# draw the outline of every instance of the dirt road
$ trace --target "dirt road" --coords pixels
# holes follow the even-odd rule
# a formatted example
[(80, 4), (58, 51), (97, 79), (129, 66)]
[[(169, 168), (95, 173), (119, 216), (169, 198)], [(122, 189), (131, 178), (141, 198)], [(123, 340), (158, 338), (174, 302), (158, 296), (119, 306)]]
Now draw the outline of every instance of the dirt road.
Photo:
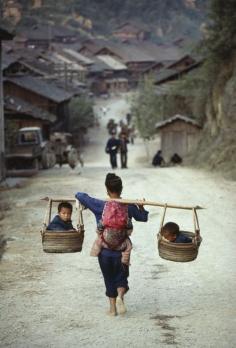
[[(124, 185), (123, 198), (143, 198), (165, 202), (192, 205), (199, 204), (207, 208), (199, 213), (203, 241), (197, 261), (185, 264), (175, 263), (163, 260), (157, 254), (156, 235), (160, 221), (161, 208), (150, 208), (149, 223), (135, 223), (135, 228), (132, 238), (134, 246), (131, 262), (130, 275), (130, 290), (126, 298), (128, 313), (124, 316), (111, 317), (106, 316), (107, 300), (104, 295), (104, 285), (96, 259), (89, 256), (90, 247), (95, 235), (95, 219), (87, 210), (84, 215), (86, 234), (82, 253), (69, 254), (43, 254), (39, 231), (41, 227), (45, 211), (45, 204), (39, 200), (44, 196), (73, 196), (76, 191), (85, 191), (97, 197), (105, 198), (104, 181), (105, 174), (110, 170), (107, 156), (104, 151), (107, 135), (104, 125), (110, 117), (122, 118), (128, 107), (125, 100), (113, 100), (99, 103), (96, 109), (99, 115), (101, 105), (109, 106), (108, 114), (101, 116), (101, 127), (91, 131), (91, 140), (85, 155), (85, 168), (72, 171), (67, 166), (42, 172), (36, 177), (29, 180), (24, 187), (3, 192), (12, 205), (0, 227), (8, 240), (7, 249), (0, 264), (1, 279), (0, 296), (0, 347), (28, 348), (35, 347), (55, 347), (59, 348), (90, 347), (102, 348), (127, 346), (136, 348), (151, 347), (205, 347), (234, 348), (236, 340), (236, 255), (235, 251), (236, 239), (235, 217), (236, 205), (236, 187), (235, 183), (224, 180), (213, 174), (187, 168), (170, 168), (154, 169), (144, 162), (145, 152), (142, 142), (137, 139), (135, 145), (129, 147), (129, 170), (118, 169), (116, 173), (122, 177)], [(178, 222), (182, 228), (192, 229), (191, 212), (172, 210), (168, 212), (167, 219)]]

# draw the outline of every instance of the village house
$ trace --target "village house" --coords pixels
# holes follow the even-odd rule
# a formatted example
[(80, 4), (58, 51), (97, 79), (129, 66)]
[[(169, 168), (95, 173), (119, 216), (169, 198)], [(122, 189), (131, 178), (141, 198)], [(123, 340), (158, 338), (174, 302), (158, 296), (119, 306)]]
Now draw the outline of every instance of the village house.
[(54, 125), (54, 129), (66, 131), (68, 127), (69, 115), (69, 102), (76, 93), (66, 91), (63, 89), (58, 87), (55, 83), (47, 81), (31, 76), (22, 76), (18, 77), (4, 77), (4, 94), (14, 99), (18, 98), (31, 105), (38, 108), (46, 111), (51, 114), (56, 115), (56, 121)]
[(105, 47), (110, 42), (103, 40), (94, 39), (91, 39), (83, 41), (82, 45), (79, 49), (78, 52), (85, 56), (89, 57), (93, 57), (98, 51)]
[(35, 25), (30, 28), (26, 28), (19, 31), (18, 35), (24, 42), (25, 47), (36, 48), (49, 49), (53, 43), (73, 44), (77, 41), (79, 37), (78, 33), (67, 28), (66, 27), (57, 25), (57, 26), (48, 23), (40, 24)]
[(115, 58), (108, 55), (96, 55), (97, 59), (98, 59), (106, 64), (110, 69), (111, 70), (111, 74), (110, 78), (106, 78), (105, 81), (107, 89), (107, 94), (111, 94), (119, 92), (127, 92), (128, 90), (128, 69), (126, 65), (115, 59)]
[(193, 65), (199, 61), (200, 60), (196, 58), (196, 59), (191, 55), (189, 54), (187, 54), (182, 57), (174, 62), (168, 65), (168, 69), (174, 69), (178, 71), (181, 71)]
[(6, 148), (8, 151), (14, 143), (17, 132), (20, 128), (27, 127), (41, 127), (43, 135), (45, 139), (49, 139), (50, 131), (53, 124), (57, 119), (56, 115), (52, 114), (45, 110), (41, 108), (27, 102), (20, 98), (7, 95), (5, 95), (4, 100), (5, 129)]
[(112, 77), (112, 72), (111, 67), (101, 60), (98, 59), (94, 56), (93, 63), (89, 68), (88, 72), (87, 79), (88, 86), (91, 92), (98, 96), (99, 95), (108, 93), (108, 88), (106, 80)]
[(12, 40), (14, 36), (13, 32), (6, 27), (2, 22), (0, 25), (0, 181), (5, 178), (6, 171), (5, 170), (5, 135), (4, 128), (5, 130), (4, 113), (4, 104), (3, 100), (4, 96), (3, 85), (3, 77), (2, 72), (3, 68), (2, 63), (2, 41), (8, 41)]
[(169, 161), (172, 155), (176, 153), (183, 158), (192, 151), (196, 148), (198, 141), (201, 129), (201, 125), (195, 120), (191, 118), (181, 115), (176, 115), (163, 121), (156, 123), (155, 127), (161, 138), (161, 149), (164, 157), (166, 161)]
[(129, 22), (125, 22), (127, 23), (124, 23), (120, 26), (114, 31), (113, 31), (112, 35), (116, 38), (124, 42), (131, 40), (135, 40), (140, 41), (148, 40), (150, 38), (151, 34), (150, 30), (146, 29), (148, 28), (143, 28), (143, 25), (138, 25), (134, 23)]
[(119, 44), (111, 44), (108, 46), (103, 48), (96, 53), (97, 56), (102, 55), (109, 55), (119, 60), (126, 65), (129, 75), (129, 82), (132, 87), (137, 85), (143, 73), (147, 68), (155, 63), (155, 59), (151, 56), (147, 54), (139, 47), (131, 45)]
[(158, 72), (155, 76), (155, 85), (159, 85), (177, 80), (183, 76), (200, 67), (203, 63), (203, 59), (200, 60), (190, 65), (185, 67), (181, 67), (181, 63), (178, 67), (178, 65), (176, 62), (175, 68), (165, 67)]

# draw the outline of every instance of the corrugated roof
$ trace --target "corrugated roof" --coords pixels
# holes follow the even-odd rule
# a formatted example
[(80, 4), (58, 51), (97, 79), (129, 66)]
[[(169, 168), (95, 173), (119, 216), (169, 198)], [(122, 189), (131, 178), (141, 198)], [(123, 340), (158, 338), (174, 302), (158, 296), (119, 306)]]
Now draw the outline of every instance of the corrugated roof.
[(109, 66), (114, 70), (118, 71), (121, 70), (127, 70), (127, 66), (116, 59), (115, 58), (108, 55), (97, 55), (97, 58), (101, 60)]
[(163, 121), (156, 123), (155, 126), (156, 129), (159, 129), (168, 125), (176, 121), (181, 120), (187, 123), (189, 123), (200, 128), (202, 128), (200, 124), (195, 120), (186, 116), (181, 115), (177, 114)]
[(8, 77), (3, 80), (8, 81), (21, 87), (27, 90), (29, 90), (37, 94), (41, 95), (50, 100), (54, 101), (58, 103), (68, 100), (73, 97), (73, 93), (66, 92), (66, 91), (62, 89), (57, 87), (54, 83), (44, 81), (44, 80), (30, 76), (23, 76), (19, 77)]

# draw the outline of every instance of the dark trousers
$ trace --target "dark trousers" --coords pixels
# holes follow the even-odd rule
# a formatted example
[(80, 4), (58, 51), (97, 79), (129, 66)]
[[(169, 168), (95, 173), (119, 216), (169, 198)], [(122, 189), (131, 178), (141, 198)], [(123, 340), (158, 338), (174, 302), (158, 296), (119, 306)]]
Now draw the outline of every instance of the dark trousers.
[(121, 163), (121, 168), (127, 168), (127, 152), (122, 152), (120, 153)]
[(98, 257), (99, 263), (104, 279), (105, 286), (106, 288), (106, 296), (110, 297), (111, 298), (116, 298), (118, 295), (117, 288), (121, 287), (126, 289), (127, 292), (129, 288), (128, 285), (129, 268), (127, 265), (122, 264), (121, 260), (121, 256), (119, 257), (113, 257), (102, 255), (100, 254)]
[(112, 169), (118, 168), (117, 167), (117, 153), (115, 152), (110, 152), (110, 161)]

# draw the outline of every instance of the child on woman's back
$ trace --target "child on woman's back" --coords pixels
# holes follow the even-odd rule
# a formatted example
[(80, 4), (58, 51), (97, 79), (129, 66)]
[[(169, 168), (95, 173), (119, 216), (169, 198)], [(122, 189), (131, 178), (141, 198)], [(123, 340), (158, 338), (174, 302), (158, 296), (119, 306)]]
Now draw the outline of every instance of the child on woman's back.
[(64, 202), (59, 203), (58, 208), (58, 213), (49, 224), (47, 227), (47, 230), (62, 231), (64, 231), (75, 230), (72, 224), (71, 217), (73, 209), (72, 205), (68, 202), (64, 201)]
[[(122, 263), (129, 265), (130, 261), (130, 255), (132, 248), (132, 243), (129, 237), (133, 230), (133, 225), (131, 220), (127, 216), (126, 220), (122, 227), (117, 229), (117, 227), (111, 223), (109, 226), (104, 223), (104, 219), (100, 220), (97, 226), (97, 234), (98, 234), (97, 238), (94, 242), (90, 254), (92, 256), (98, 256), (102, 249), (103, 248), (110, 248), (114, 250), (120, 250), (122, 255)], [(119, 236), (120, 231), (120, 243), (119, 238), (117, 244), (112, 246), (110, 243), (114, 242), (114, 232), (116, 235), (116, 240)], [(118, 209), (121, 204), (122, 203), (110, 202), (110, 204), (114, 204), (117, 205)], [(104, 234), (105, 230), (107, 231), (106, 236), (107, 240), (105, 240)], [(113, 235), (109, 237), (109, 233), (112, 233)], [(105, 203), (106, 205), (109, 206), (109, 203)], [(128, 215), (128, 210), (127, 213)]]
[(172, 222), (168, 222), (162, 227), (161, 232), (162, 237), (170, 242), (177, 243), (191, 243), (192, 241), (193, 240), (180, 232), (179, 227), (176, 223)]

